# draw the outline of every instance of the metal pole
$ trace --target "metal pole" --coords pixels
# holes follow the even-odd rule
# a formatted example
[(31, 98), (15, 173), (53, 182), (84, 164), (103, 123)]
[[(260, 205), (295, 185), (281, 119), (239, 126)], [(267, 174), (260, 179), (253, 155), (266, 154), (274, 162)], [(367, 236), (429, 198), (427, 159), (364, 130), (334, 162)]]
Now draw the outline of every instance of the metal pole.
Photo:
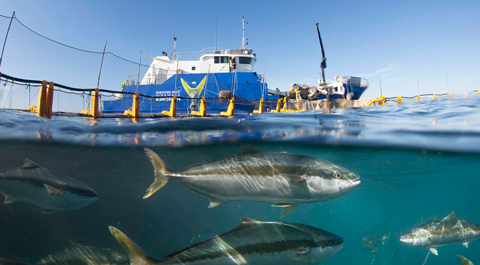
[(104, 56), (107, 43), (107, 41), (106, 41), (104, 46), (104, 50), (103, 50), (101, 62), (99, 74), (96, 88), (99, 88), (99, 84), (100, 80), (101, 72), (102, 69)]
[(381, 80), (380, 76), (379, 78), (380, 88), (380, 92), (381, 96), (383, 96), (382, 93)]
[(419, 85), (418, 76), (417, 79), (417, 87), (418, 95), (420, 95), (419, 92)]
[(137, 80), (137, 92), (138, 94), (139, 86), (139, 74), (140, 70), (141, 62), (142, 51), (140, 51), (139, 63), (138, 67)]
[(215, 52), (217, 49), (217, 19), (218, 17), (217, 13), (218, 14), (217, 10), (218, 4), (216, 4), (216, 17), (215, 32)]
[(3, 57), (4, 51), (6, 43), (10, 28), (11, 28), (11, 26), (13, 19), (15, 16), (15, 10), (12, 15), (10, 23), (6, 34), (3, 46), (2, 51), (0, 58), (0, 67), (3, 59)]
[(242, 44), (241, 48), (244, 49), (245, 49), (245, 21), (243, 15), (242, 18), (242, 25), (243, 31)]

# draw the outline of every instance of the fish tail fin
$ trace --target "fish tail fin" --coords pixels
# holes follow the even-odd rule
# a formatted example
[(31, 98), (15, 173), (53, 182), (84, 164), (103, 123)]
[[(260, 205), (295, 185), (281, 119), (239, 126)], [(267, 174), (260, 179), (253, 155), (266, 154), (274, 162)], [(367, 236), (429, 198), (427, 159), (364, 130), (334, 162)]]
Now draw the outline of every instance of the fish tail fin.
[(135, 243), (127, 236), (123, 232), (112, 226), (108, 226), (111, 233), (116, 239), (117, 241), (127, 253), (130, 260), (130, 264), (152, 264), (155, 260), (146, 253)]
[(375, 259), (376, 252), (373, 253), (373, 258), (371, 264), (373, 264)]
[(169, 180), (168, 175), (172, 174), (172, 172), (166, 167), (164, 163), (156, 153), (151, 150), (145, 147), (144, 151), (154, 167), (155, 176), (155, 180), (147, 190), (146, 193), (143, 198), (144, 199), (148, 198), (158, 190), (167, 184)]

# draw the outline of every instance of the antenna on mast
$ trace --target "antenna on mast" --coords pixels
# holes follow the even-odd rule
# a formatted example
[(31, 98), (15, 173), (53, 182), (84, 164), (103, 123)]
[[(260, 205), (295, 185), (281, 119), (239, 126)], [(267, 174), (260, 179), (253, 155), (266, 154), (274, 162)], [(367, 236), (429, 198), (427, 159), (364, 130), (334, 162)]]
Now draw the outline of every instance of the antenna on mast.
[(215, 30), (215, 52), (217, 49), (217, 20), (218, 16), (217, 14), (218, 14), (217, 10), (218, 4), (216, 4), (216, 17)]
[(173, 54), (174, 52), (174, 58), (176, 58), (176, 42), (177, 38), (175, 36), (174, 39), (174, 49)]
[(241, 49), (245, 49), (245, 24), (249, 24), (247, 23), (246, 23), (244, 18), (242, 15), (242, 21), (243, 33), (242, 44)]

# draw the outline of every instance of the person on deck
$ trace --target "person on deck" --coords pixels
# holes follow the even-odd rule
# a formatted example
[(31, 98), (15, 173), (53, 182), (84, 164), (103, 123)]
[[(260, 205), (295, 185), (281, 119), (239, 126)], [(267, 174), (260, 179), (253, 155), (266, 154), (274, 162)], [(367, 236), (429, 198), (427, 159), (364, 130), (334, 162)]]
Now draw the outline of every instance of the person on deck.
[(233, 68), (233, 57), (231, 57), (229, 61), (229, 72), (232, 72)]

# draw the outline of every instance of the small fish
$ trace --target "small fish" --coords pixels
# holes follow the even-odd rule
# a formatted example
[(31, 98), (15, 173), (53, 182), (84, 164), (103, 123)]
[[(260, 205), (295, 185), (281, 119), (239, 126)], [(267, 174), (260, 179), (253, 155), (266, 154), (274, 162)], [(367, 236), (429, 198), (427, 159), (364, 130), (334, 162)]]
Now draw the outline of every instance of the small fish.
[(309, 226), (298, 224), (275, 222), (262, 222), (247, 218), (241, 218), (242, 222), (239, 226), (227, 232), (214, 237), (168, 255), (158, 260), (152, 258), (118, 229), (109, 226), (110, 231), (127, 253), (132, 264), (149, 264), (153, 265), (180, 264), (186, 265), (191, 264), (209, 264), (213, 265), (240, 264), (257, 264), (268, 265), (289, 264), (308, 265), (321, 263), (333, 257), (343, 246), (343, 239), (329, 232)]
[(474, 265), (472, 262), (463, 256), (461, 255), (457, 255), (457, 256), (464, 265)]
[(391, 232), (390, 234), (390, 231), (388, 235), (386, 235), (381, 232), (380, 231), (377, 235), (377, 240), (382, 243), (383, 246), (386, 243), (384, 242), (390, 241)]
[(449, 215), (442, 219), (429, 222), (413, 229), (401, 236), (400, 241), (408, 245), (420, 248), (428, 248), (432, 254), (438, 255), (437, 247), (453, 244), (461, 244), (468, 248), (468, 243), (480, 237), (480, 225), (458, 218), (453, 210)]
[(361, 243), (365, 248), (369, 249), (374, 253), (373, 256), (372, 263), (370, 264), (373, 264), (375, 257), (377, 249), (375, 241), (371, 235), (367, 235), (363, 237)]
[(55, 211), (61, 211), (78, 209), (90, 205), (98, 199), (97, 193), (85, 185), (67, 176), (39, 166), (27, 158), (25, 163), (22, 167), (0, 172), (0, 191), (5, 197), (4, 204), (9, 204), (16, 201), (25, 202), (45, 209), (42, 213), (51, 213)]
[(191, 166), (177, 172), (173, 172), (168, 169), (156, 153), (145, 147), (146, 155), (154, 166), (155, 180), (145, 193), (144, 199), (149, 197), (171, 180), (176, 180), (187, 188), (205, 196), (210, 199), (209, 209), (229, 201), (241, 200), (274, 203), (273, 207), (283, 207), (282, 217), (288, 216), (300, 203), (313, 203), (331, 200), (347, 194), (360, 184), (359, 176), (351, 171), (327, 161), (309, 156), (271, 152), (266, 152), (252, 147), (233, 156), (202, 164)]
[(76, 265), (101, 265), (105, 264), (116, 265), (128, 265), (130, 262), (127, 255), (109, 249), (89, 246), (83, 246), (72, 241), (71, 242), (71, 246), (62, 251), (55, 253), (45, 257), (34, 263), (36, 265), (59, 265), (63, 264)]

